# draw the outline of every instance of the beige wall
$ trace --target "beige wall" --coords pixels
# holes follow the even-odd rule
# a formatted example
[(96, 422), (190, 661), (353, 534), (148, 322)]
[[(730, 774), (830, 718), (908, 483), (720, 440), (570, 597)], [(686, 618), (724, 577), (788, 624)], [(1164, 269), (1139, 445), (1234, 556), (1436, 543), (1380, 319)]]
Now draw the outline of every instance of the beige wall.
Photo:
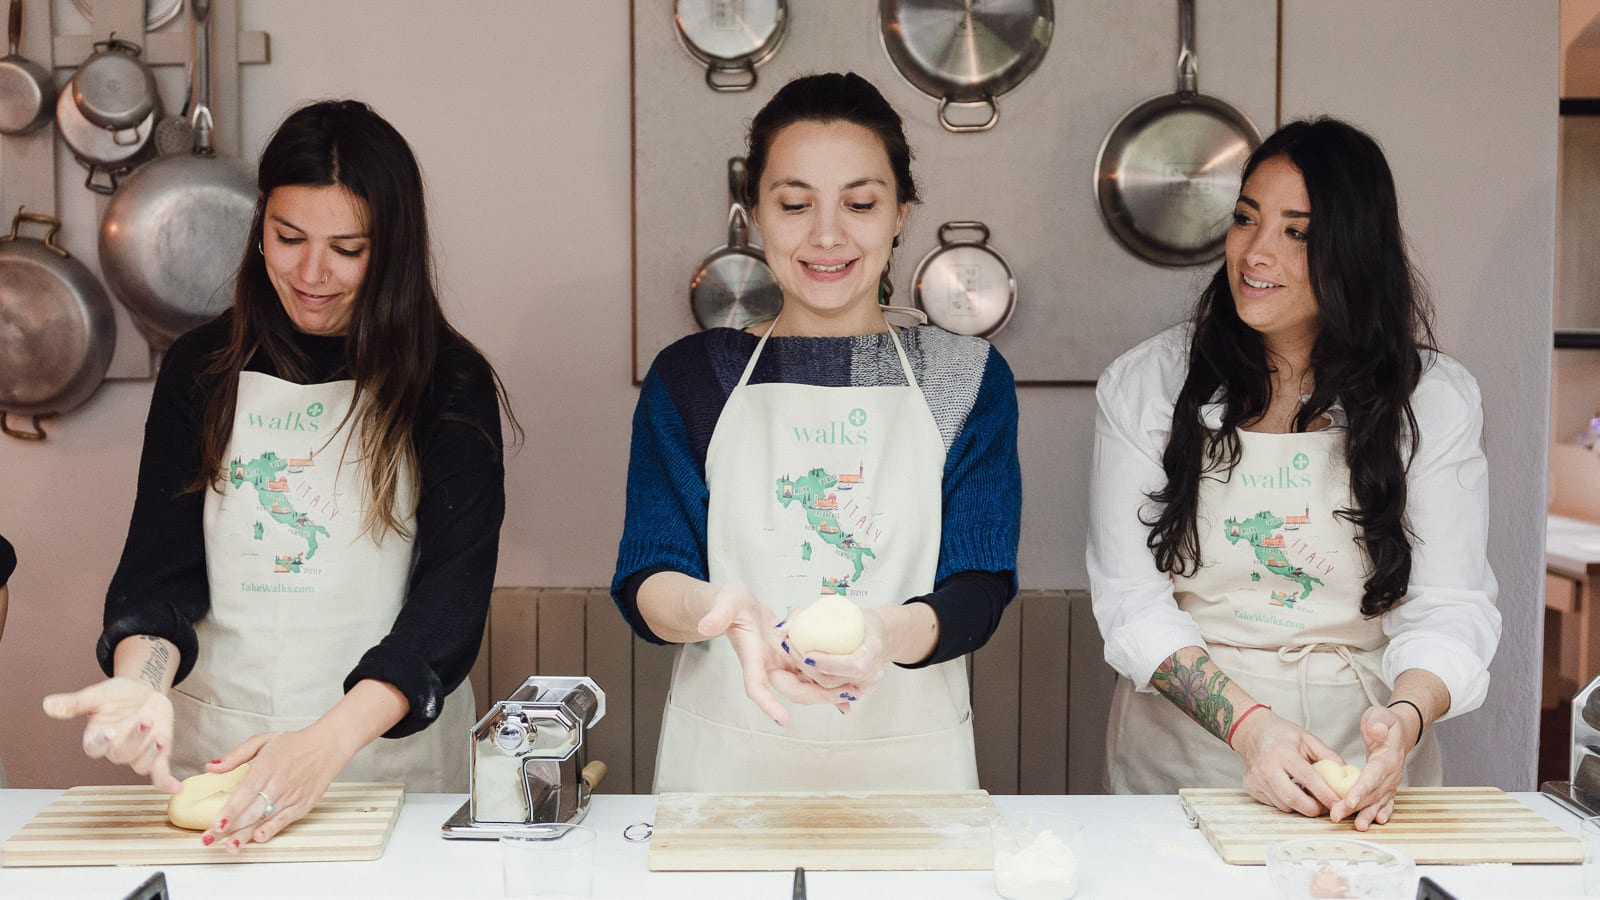
[[(369, 99), (413, 141), (429, 179), (441, 277), (452, 317), (499, 365), (530, 438), (508, 467), (510, 504), (498, 581), (503, 584), (588, 585), (608, 582), (620, 527), (629, 419), (637, 392), (629, 382), (629, 150), (628, 11), (622, 0), (477, 0), (446, 7), (414, 0), (244, 0), (243, 26), (271, 33), (273, 62), (244, 72), (245, 146), (254, 152), (284, 112), (301, 99), (335, 92)], [(1530, 788), (1537, 647), (1544, 472), (1525, 448), (1546, 432), (1543, 399), (1548, 391), (1557, 32), (1555, 0), (1509, 4), (1286, 1), (1284, 109), (1339, 111), (1375, 129), (1394, 155), (1414, 241), (1439, 298), (1442, 341), (1472, 368), (1486, 388), (1497, 520), (1494, 561), (1503, 582), (1509, 632), (1489, 710), (1458, 736), (1457, 779)], [(105, 585), (114, 567), (129, 509), (148, 384), (117, 382), (62, 422), (43, 446), (0, 441), (0, 528), (23, 555), (0, 659), (0, 747), (16, 787), (114, 781), (119, 773), (80, 758), (76, 730), (37, 714), (39, 696), (95, 677), (91, 651)], [(1025, 484), (1022, 581), (1033, 588), (1086, 588), (1082, 557), (1093, 403), (1086, 387), (1021, 390), (1021, 444)]]

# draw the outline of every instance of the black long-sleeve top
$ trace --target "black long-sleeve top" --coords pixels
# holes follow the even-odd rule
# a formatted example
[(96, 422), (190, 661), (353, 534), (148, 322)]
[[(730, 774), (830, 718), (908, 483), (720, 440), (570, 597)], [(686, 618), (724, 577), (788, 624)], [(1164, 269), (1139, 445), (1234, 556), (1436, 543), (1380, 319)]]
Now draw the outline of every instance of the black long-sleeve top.
[(16, 557), (13, 546), (0, 534), (0, 587), (4, 587), (7, 583), (16, 566)]
[[(499, 411), (492, 369), (472, 347), (452, 338), (443, 344), (412, 434), (420, 468), (415, 531), (415, 561), (404, 603), (388, 635), (365, 653), (344, 681), (344, 690), (369, 677), (393, 685), (409, 700), (408, 714), (384, 736), (396, 739), (423, 730), (440, 714), (444, 698), (467, 677), (479, 651), (497, 562), (498, 538), (504, 511), (504, 479)], [(210, 609), (203, 528), (204, 492), (187, 489), (201, 468), (200, 435), (205, 407), (220, 378), (203, 373), (209, 356), (229, 339), (229, 314), (225, 315), (177, 339), (165, 354), (147, 418), (134, 507), (124, 550), (108, 591), (97, 655), (103, 671), (111, 675), (114, 649), (123, 638), (144, 633), (170, 640), (179, 650), (178, 682), (192, 670), (198, 647), (194, 626)], [(297, 336), (317, 376), (305, 383), (320, 384), (347, 378), (343, 337)], [(245, 370), (278, 376), (265, 353), (257, 353)]]

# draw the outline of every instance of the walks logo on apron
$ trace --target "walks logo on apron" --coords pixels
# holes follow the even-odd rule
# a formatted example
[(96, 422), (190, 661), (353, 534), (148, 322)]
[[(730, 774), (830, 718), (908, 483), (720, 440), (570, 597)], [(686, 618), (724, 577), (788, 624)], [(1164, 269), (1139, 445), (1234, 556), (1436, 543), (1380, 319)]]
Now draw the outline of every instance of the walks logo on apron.
[[(229, 462), (227, 482), (230, 489), (253, 496), (258, 516), (250, 527), (253, 541), (269, 544), (270, 553), (263, 555), (262, 570), (271, 558), (270, 574), (296, 576), (321, 571), (313, 561), (326, 540), (332, 537), (327, 525), (340, 517), (335, 497), (328, 496), (298, 476), (316, 467), (318, 450), (308, 447), (302, 455), (267, 450), (235, 457)], [(251, 429), (306, 434), (320, 432), (324, 405), (314, 401), (303, 410), (290, 410), (285, 413), (267, 415), (245, 410), (244, 424)], [(243, 582), (242, 590), (280, 592), (294, 588), (281, 584)]]

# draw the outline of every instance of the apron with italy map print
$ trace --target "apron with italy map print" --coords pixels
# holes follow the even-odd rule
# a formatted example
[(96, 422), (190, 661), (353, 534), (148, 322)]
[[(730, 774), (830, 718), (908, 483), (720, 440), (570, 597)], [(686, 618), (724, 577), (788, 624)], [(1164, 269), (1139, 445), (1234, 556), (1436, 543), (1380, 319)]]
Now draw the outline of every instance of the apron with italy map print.
[[(709, 575), (712, 584), (742, 583), (782, 616), (829, 594), (843, 595), (862, 607), (891, 605), (931, 592), (940, 549), (944, 444), (897, 336), (890, 333), (907, 385), (827, 387), (782, 383), (747, 384), (769, 336), (764, 333), (716, 424), (707, 454)], [(728, 641), (720, 637), (679, 647), (658, 748), (656, 791), (898, 790), (975, 790), (977, 777), (965, 663), (959, 659), (915, 670), (889, 664), (882, 678), (843, 715), (831, 705), (789, 705), (790, 722), (780, 727), (744, 694), (741, 668)]]
[[(223, 492), (206, 490), (204, 519), (210, 610), (196, 625), (199, 649), (194, 669), (172, 692), (175, 716), (174, 771), (179, 777), (203, 770), (203, 764), (257, 733), (304, 728), (342, 699), (344, 679), (364, 654), (389, 632), (405, 600), (413, 559), (413, 543), (390, 531), (377, 540), (363, 527), (369, 501), (367, 477), (346, 415), (354, 393), (353, 380), (301, 386), (262, 373), (241, 372)], [(465, 682), (447, 698), (438, 719), (427, 729), (399, 740), (378, 739), (361, 750), (337, 777), (342, 781), (401, 781), (413, 792), (466, 792), (467, 784), (466, 738), (476, 709), (469, 682)], [(413, 509), (415, 487), (403, 476), (396, 500), (401, 509)], [(414, 534), (414, 513), (404, 521)]]
[[(1379, 674), (1386, 641), (1379, 618), (1365, 619), (1359, 608), (1369, 567), (1353, 524), (1333, 513), (1354, 505), (1343, 455), (1344, 429), (1329, 428), (1309, 433), (1274, 434), (1239, 431), (1242, 457), (1227, 481), (1202, 478), (1197, 519), (1203, 565), (1194, 576), (1173, 578), (1176, 603), (1196, 621), (1213, 662), (1258, 701), (1318, 737), (1352, 764), (1361, 765), (1367, 757), (1358, 722), (1366, 707), (1386, 704), (1390, 692)], [(1126, 678), (1117, 679), (1107, 739), (1109, 787), (1116, 793), (1173, 793), (1184, 787), (1239, 788), (1243, 782), (1242, 758), (1157, 692), (1137, 692)], [(1443, 782), (1439, 751), (1431, 729), (1408, 757), (1403, 784), (1436, 785)]]

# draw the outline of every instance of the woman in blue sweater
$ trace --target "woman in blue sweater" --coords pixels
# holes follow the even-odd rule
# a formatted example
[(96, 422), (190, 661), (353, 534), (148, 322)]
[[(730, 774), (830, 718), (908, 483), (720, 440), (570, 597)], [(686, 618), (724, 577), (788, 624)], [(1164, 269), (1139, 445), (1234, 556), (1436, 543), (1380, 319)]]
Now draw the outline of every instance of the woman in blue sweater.
[[(800, 77), (782, 88), (754, 119), (750, 128), (748, 202), (785, 301), (777, 319), (742, 330), (720, 327), (686, 337), (662, 351), (647, 374), (634, 419), (626, 521), (612, 593), (626, 620), (647, 641), (679, 644), (657, 757), (655, 790), (958, 789), (978, 787), (963, 657), (989, 639), (1014, 591), (1021, 497), (1015, 390), (1010, 368), (988, 342), (930, 327), (892, 328), (879, 301), (891, 290), (888, 266), (916, 191), (900, 118), (872, 85), (852, 73)], [(807, 606), (823, 594), (842, 594), (866, 611), (866, 637), (853, 654), (793, 653), (787, 639), (787, 609)]]

